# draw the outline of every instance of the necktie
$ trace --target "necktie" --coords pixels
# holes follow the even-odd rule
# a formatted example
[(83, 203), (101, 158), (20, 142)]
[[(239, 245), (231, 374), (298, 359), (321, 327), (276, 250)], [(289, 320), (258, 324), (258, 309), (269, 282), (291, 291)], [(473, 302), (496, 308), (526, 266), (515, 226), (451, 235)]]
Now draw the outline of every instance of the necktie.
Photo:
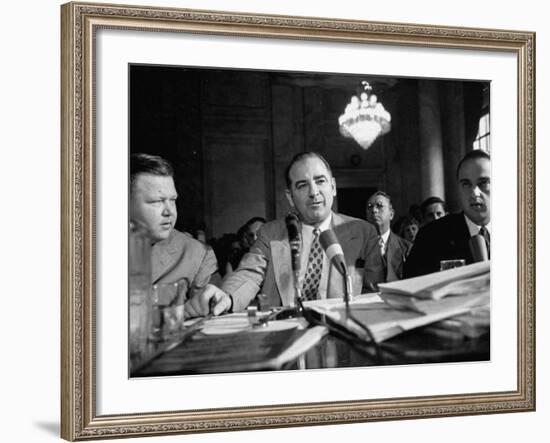
[(318, 290), (321, 277), (323, 262), (323, 252), (319, 240), (320, 231), (317, 228), (313, 230), (314, 236), (308, 259), (308, 263), (302, 289), (304, 300), (314, 300), (318, 298)]
[(384, 278), (384, 282), (386, 280), (387, 276), (387, 261), (385, 247), (384, 241), (382, 236), (380, 234), (378, 242), (380, 247), (380, 254), (383, 267)]
[(380, 249), (381, 256), (384, 257), (385, 255), (385, 246), (384, 241), (382, 236), (381, 235), (378, 237), (378, 241)]
[(489, 259), (490, 257), (490, 234), (486, 227), (484, 226), (482, 226), (479, 231), (479, 236), (480, 234), (483, 238), (484, 237), (487, 248), (487, 252)]

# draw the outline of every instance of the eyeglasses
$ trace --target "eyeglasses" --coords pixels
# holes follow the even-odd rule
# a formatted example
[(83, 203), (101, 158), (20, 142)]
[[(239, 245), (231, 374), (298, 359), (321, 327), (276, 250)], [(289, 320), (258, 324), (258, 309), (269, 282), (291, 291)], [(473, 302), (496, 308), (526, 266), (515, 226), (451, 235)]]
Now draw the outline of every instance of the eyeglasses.
[(367, 205), (367, 210), (371, 210), (375, 208), (379, 210), (386, 208), (386, 207), (387, 206), (382, 203), (373, 203), (375, 204), (370, 203), (368, 204)]

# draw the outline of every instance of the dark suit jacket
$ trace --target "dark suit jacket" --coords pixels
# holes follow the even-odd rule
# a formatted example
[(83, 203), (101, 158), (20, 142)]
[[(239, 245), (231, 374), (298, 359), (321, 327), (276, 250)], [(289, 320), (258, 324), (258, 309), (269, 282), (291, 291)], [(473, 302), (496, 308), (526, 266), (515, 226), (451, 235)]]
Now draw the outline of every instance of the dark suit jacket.
[(385, 256), (386, 262), (386, 267), (385, 282), (389, 282), (403, 279), (403, 267), (405, 263), (412, 246), (411, 242), (391, 232), (390, 233), (387, 243)]
[(192, 237), (188, 234), (173, 230), (168, 239), (160, 241), (153, 245), (152, 250), (152, 278), (153, 284), (162, 283), (172, 283), (185, 281), (188, 288), (187, 298), (191, 297), (200, 289), (210, 282), (211, 278), (217, 276), (217, 261), (214, 253), (212, 249)]
[[(280, 219), (264, 224), (259, 231), (257, 240), (248, 253), (242, 259), (237, 270), (226, 277), (220, 288), (233, 297), (233, 311), (244, 310), (259, 292), (265, 294), (267, 304), (273, 306), (294, 306), (294, 285), (290, 259), (290, 249), (287, 230), (284, 219)], [(379, 253), (376, 230), (365, 221), (339, 214), (333, 213), (332, 228), (341, 244), (350, 274), (354, 273), (356, 268), (364, 268), (364, 278), (376, 279), (376, 283), (382, 281), (382, 269), (379, 264), (376, 257)], [(343, 296), (343, 279), (337, 270), (331, 265), (329, 276), (327, 292), (329, 296)]]
[(450, 214), (440, 219), (433, 221), (421, 229), (417, 235), (413, 246), (404, 267), (404, 276), (407, 278), (440, 271), (440, 260), (457, 259), (464, 259), (467, 265), (474, 262), (468, 244), (470, 238), (470, 234), (462, 212), (458, 214)]

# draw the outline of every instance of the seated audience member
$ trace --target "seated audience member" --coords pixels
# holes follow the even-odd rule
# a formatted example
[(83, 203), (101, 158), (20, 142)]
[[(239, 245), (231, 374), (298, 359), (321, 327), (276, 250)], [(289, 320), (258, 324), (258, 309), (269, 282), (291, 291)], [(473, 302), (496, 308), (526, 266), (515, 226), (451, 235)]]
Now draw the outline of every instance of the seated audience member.
[[(333, 212), (332, 207), (336, 191), (336, 183), (328, 163), (321, 155), (313, 152), (303, 152), (294, 157), (284, 173), (287, 186), (286, 197), (299, 219), (302, 239), (300, 283), (304, 300), (331, 297), (342, 297), (345, 280), (322, 250), (319, 239), (320, 233), (327, 229), (333, 230), (342, 247), (349, 272), (352, 276), (357, 266), (363, 269), (363, 285), (367, 288), (374, 278), (376, 283), (384, 280), (379, 262), (378, 238), (375, 228), (365, 221)], [(281, 218), (267, 223), (260, 228), (257, 240), (242, 260), (237, 270), (225, 278), (220, 289), (210, 284), (197, 300), (196, 309), (204, 315), (208, 314), (211, 298), (215, 301), (211, 312), (215, 315), (230, 311), (239, 311), (245, 309), (260, 291), (265, 297), (264, 304), (272, 306), (294, 306), (295, 296), (290, 247), (285, 219)]]
[(416, 220), (418, 226), (422, 225), (423, 221), (423, 217), (422, 210), (420, 205), (415, 203), (415, 204), (410, 205), (408, 215), (408, 219), (412, 219)]
[(244, 225), (238, 229), (236, 243), (232, 242), (229, 259), (226, 264), (225, 273), (226, 274), (230, 273), (236, 270), (242, 258), (250, 249), (256, 240), (257, 238), (257, 232), (266, 221), (263, 217), (253, 217), (247, 221)]
[(458, 259), (464, 259), (467, 264), (473, 263), (473, 259), (469, 246), (470, 238), (474, 235), (482, 235), (485, 239), (487, 249), (490, 256), (490, 181), (491, 165), (490, 156), (483, 151), (475, 150), (467, 153), (457, 166), (456, 176), (458, 183), (458, 194), (462, 212), (448, 215), (432, 222), (421, 229), (405, 265), (405, 277), (411, 277), (439, 271), (441, 260)]
[(446, 203), (440, 197), (432, 196), (423, 201), (421, 205), (423, 220), (424, 225), (443, 217), (448, 214)]
[(400, 236), (411, 243), (414, 243), (417, 234), (420, 228), (420, 223), (416, 218), (408, 216), (403, 222), (400, 229), (399, 234)]
[(410, 250), (412, 243), (391, 232), (390, 225), (395, 213), (392, 204), (390, 196), (384, 192), (378, 191), (371, 196), (367, 202), (366, 215), (367, 221), (375, 226), (379, 236), (380, 254), (380, 259), (384, 275), (384, 283), (401, 279), (403, 274), (403, 265)]
[(255, 242), (257, 238), (257, 234), (259, 230), (267, 221), (262, 217), (257, 216), (253, 217), (246, 222), (241, 229), (243, 230), (240, 238), (243, 251), (248, 252)]
[(176, 201), (178, 197), (173, 180), (174, 173), (171, 165), (161, 157), (140, 153), (131, 155), (130, 166), (131, 171), (130, 196), (130, 221), (145, 228), (152, 243), (151, 255), (152, 273), (152, 283), (178, 283), (185, 281), (188, 289), (187, 298), (191, 298), (211, 281), (212, 276), (217, 276), (217, 262), (212, 249), (198, 241), (188, 234), (180, 232), (174, 228), (177, 217)]

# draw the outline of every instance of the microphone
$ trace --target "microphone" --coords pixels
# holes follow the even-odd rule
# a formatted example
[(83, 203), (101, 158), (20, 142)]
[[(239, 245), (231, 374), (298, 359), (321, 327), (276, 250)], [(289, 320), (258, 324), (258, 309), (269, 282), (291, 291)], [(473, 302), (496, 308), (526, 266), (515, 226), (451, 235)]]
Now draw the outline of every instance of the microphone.
[(352, 296), (352, 290), (351, 277), (348, 272), (342, 248), (335, 234), (332, 230), (328, 229), (321, 233), (319, 239), (321, 245), (330, 261), (343, 276), (344, 278), (344, 298), (346, 318), (357, 325), (364, 330), (367, 336), (374, 347), (376, 355), (381, 364), (383, 364), (383, 358), (379, 348), (368, 326), (359, 320), (352, 314), (350, 306), (350, 300)]
[(347, 269), (342, 248), (335, 234), (332, 230), (328, 229), (321, 233), (319, 239), (320, 243), (326, 254), (329, 260), (344, 277), (348, 276), (347, 275)]
[(482, 235), (473, 235), (469, 240), (469, 248), (473, 258), (473, 262), (478, 262), (485, 261), (489, 260), (486, 242)]
[(293, 212), (289, 212), (285, 219), (288, 235), (291, 253), (291, 258), (292, 270), (298, 276), (301, 268), (301, 248), (302, 244), (301, 227), (300, 222), (297, 215)]

